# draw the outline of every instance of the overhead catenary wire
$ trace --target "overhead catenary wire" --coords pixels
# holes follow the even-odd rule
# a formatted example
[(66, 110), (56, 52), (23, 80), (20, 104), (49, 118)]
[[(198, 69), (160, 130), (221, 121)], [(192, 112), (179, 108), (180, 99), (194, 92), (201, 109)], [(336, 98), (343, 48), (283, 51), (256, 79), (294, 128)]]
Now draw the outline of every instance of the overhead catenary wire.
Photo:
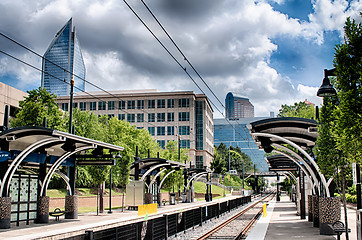
[[(124, 0), (126, 4), (143, 24), (151, 33), (158, 41), (168, 53), (177, 63), (194, 83), (202, 93), (206, 95), (206, 94), (202, 89), (196, 82), (189, 73), (174, 56), (162, 43), (152, 31), (142, 20), (127, 2)], [(198, 76), (204, 83), (210, 91), (224, 108), (225, 108), (222, 103), (204, 80), (202, 77), (177, 45), (172, 39), (170, 36), (151, 11), (151, 12), (154, 17), (162, 27), (165, 32), (177, 48), (180, 53)], [(73, 73), (71, 73), (71, 74), (80, 79), (85, 81), (85, 82), (98, 89), (116, 98), (117, 99), (122, 100), (122, 98), (120, 98), (111, 93), (104, 89), (80, 77)], [(44, 57), (27, 47), (21, 44), (1, 33), (0, 33), (2, 36), (15, 43), (36, 55), (44, 59)], [(221, 112), (215, 104), (210, 100), (210, 103), (220, 112), (222, 116), (224, 116), (223, 112)], [(47, 59), (45, 59), (45, 60), (50, 62), (55, 65), (70, 73), (69, 71), (61, 67)], [(103, 100), (91, 94), (87, 93), (88, 95), (92, 95), (94, 98)], [(122, 110), (122, 112), (129, 113), (123, 109), (119, 109), (117, 110)], [(225, 118), (229, 123), (231, 125), (234, 127), (229, 121), (227, 118)], [(147, 122), (151, 125), (156, 126), (149, 122)], [(38, 69), (37, 70), (44, 72), (42, 70)], [(64, 81), (60, 79), (59, 79), (57, 80)], [(143, 110), (142, 110), (140, 111), (147, 112)], [(142, 2), (145, 4), (143, 0)], [(245, 139), (244, 137), (241, 138)]]
[[(219, 99), (214, 92), (209, 86), (199, 73), (176, 43), (167, 31), (160, 22), (152, 11), (148, 6), (143, 0), (140, 0), (145, 7), (154, 19), (164, 32), (175, 47), (189, 65), (213, 95), (215, 98), (221, 105), (225, 110), (226, 108), (224, 105)], [(171, 53), (153, 32), (141, 18), (133, 9), (127, 2), (126, 0), (123, 0), (128, 7), (144, 26), (151, 34), (171, 56), (177, 63), (180, 67), (184, 69), (184, 70), (190, 78), (200, 90), (201, 91), (206, 95), (205, 93), (195, 81), (189, 74), (186, 70), (179, 62)], [(234, 124), (231, 123), (228, 118), (226, 118), (224, 114), (218, 109), (214, 103), (210, 100), (212, 104), (221, 114), (234, 130), (234, 132), (237, 132), (235, 128)], [(250, 149), (251, 149), (250, 144), (247, 138), (243, 137), (239, 132), (238, 134), (242, 139), (246, 141), (249, 148)], [(256, 159), (257, 159), (253, 151), (252, 153)], [(245, 133), (245, 129), (243, 129), (244, 131)], [(231, 141), (230, 144), (231, 146)]]
[[(118, 100), (123, 100), (125, 99), (118, 97), (120, 96), (115, 95), (108, 91), (100, 87), (69, 71), (69, 70), (62, 67), (50, 60), (44, 57), (38, 53), (17, 41), (0, 32), (0, 35), (19, 46), (25, 49), (30, 52), (46, 61), (47, 61), (53, 64), (57, 67), (68, 73), (69, 73), (78, 78), (93, 86)], [(31, 64), (24, 61), (1, 50), (0, 50), (3, 54), (8, 56), (34, 69), (43, 73), (45, 73), (45, 71), (36, 67)], [(100, 101), (105, 101), (105, 99), (103, 99), (95, 95), (85, 91), (75, 86), (74, 87), (74, 88)], [(47, 74), (60, 81), (69, 85), (70, 85), (70, 83), (46, 72)], [(134, 114), (130, 112), (123, 109), (118, 108), (117, 110), (118, 112), (122, 112), (128, 114)], [(152, 122), (146, 121), (144, 120), (143, 122), (147, 123), (151, 126), (155, 127), (159, 127)], [(146, 114), (150, 113), (142, 109), (137, 109)], [(190, 131), (190, 135), (195, 137), (194, 133)]]

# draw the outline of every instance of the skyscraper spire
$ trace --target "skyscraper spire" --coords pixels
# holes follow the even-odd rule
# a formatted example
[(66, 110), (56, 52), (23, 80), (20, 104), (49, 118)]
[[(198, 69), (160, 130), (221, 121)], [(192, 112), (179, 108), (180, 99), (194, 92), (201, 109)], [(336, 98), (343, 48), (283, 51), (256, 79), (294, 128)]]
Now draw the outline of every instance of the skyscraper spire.
[(59, 96), (67, 96), (70, 92), (70, 81), (74, 75), (75, 87), (75, 92), (80, 90), (85, 91), (85, 67), (79, 43), (75, 33), (75, 27), (72, 32), (72, 17), (69, 20), (56, 35), (45, 53), (43, 57), (42, 66), (43, 71), (42, 73), (41, 86), (46, 89), (46, 90)]

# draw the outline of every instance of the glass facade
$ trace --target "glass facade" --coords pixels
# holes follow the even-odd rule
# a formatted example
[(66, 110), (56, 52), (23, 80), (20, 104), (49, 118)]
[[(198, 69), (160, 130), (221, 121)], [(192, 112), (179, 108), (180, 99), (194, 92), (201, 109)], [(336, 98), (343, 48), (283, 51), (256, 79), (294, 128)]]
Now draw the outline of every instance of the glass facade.
[(204, 165), (203, 156), (196, 156), (196, 168), (200, 168), (200, 169), (204, 168)]
[(268, 166), (264, 158), (265, 152), (261, 150), (259, 150), (249, 132), (247, 125), (255, 121), (265, 119), (261, 117), (257, 118), (243, 118), (242, 121), (240, 120), (237, 121), (229, 120), (230, 124), (224, 119), (214, 119), (214, 145), (217, 146), (222, 143), (229, 147), (230, 145), (234, 147), (239, 147), (241, 150), (243, 152), (250, 156), (251, 160), (255, 163), (258, 170), (264, 172), (268, 172)]
[(195, 104), (196, 105), (195, 110), (196, 124), (195, 122), (196, 128), (196, 149), (198, 150), (202, 150), (203, 148), (204, 133), (203, 114), (203, 102), (201, 101), (196, 101)]
[(51, 93), (53, 93), (59, 96), (68, 96), (70, 93), (70, 84), (73, 74), (74, 84), (74, 92), (85, 91), (85, 73), (86, 71), (80, 47), (75, 31), (72, 31), (72, 19), (70, 19), (61, 30), (57, 33), (55, 38), (50, 45), (43, 57), (42, 66), (43, 71), (42, 73), (41, 86)]

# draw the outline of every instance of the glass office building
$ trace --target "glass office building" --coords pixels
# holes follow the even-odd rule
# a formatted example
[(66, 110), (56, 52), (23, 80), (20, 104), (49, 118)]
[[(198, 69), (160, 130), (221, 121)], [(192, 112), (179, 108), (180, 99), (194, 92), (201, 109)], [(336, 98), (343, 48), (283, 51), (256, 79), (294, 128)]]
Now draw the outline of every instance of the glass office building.
[(248, 98), (237, 96), (230, 92), (226, 95), (225, 101), (226, 111), (226, 118), (236, 120), (242, 118), (253, 118), (254, 116), (254, 107)]
[(75, 82), (74, 92), (83, 91), (85, 90), (85, 67), (79, 43), (75, 33), (75, 29), (72, 29), (72, 20), (71, 18), (56, 35), (43, 57), (42, 67), (43, 69), (42, 73), (41, 86), (46, 89), (46, 90), (59, 96), (68, 96), (70, 93), (70, 83), (73, 74), (74, 84)]
[(247, 126), (249, 123), (256, 121), (267, 118), (265, 117), (256, 117), (252, 118), (244, 118), (237, 120), (231, 120), (227, 121), (224, 119), (214, 119), (214, 141), (215, 147), (223, 143), (228, 147), (230, 146), (235, 147), (239, 147), (241, 150), (243, 152), (250, 156), (251, 160), (256, 164), (256, 168), (261, 172), (268, 172), (268, 166), (264, 158), (265, 153), (263, 150), (259, 150), (253, 139), (249, 133)]

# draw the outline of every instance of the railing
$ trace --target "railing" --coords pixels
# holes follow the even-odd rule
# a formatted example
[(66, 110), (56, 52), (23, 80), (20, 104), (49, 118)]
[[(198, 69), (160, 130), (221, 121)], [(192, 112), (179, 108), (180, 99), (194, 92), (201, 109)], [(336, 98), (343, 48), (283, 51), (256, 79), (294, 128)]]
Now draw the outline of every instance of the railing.
[(168, 237), (191, 228), (197, 225), (201, 225), (206, 221), (219, 216), (251, 201), (251, 196), (245, 196), (223, 202), (217, 203), (202, 207), (198, 207), (180, 212), (171, 214), (165, 214), (160, 217), (117, 227), (107, 229), (98, 231), (87, 230), (84, 234), (68, 238), (68, 240), (91, 240), (114, 239), (127, 239), (131, 240), (148, 239), (152, 240), (167, 239)]

